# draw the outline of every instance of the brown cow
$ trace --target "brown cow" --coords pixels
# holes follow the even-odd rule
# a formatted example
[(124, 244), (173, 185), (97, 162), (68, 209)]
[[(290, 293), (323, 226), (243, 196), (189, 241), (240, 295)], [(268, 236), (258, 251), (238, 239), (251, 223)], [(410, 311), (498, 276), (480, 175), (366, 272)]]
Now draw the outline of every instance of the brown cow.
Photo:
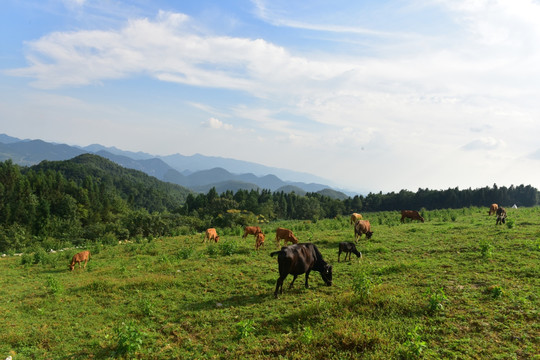
[(495, 214), (497, 213), (498, 205), (499, 204), (493, 203), (490, 207), (489, 211), (488, 212), (489, 217), (491, 214)]
[(206, 242), (208, 240), (214, 240), (216, 244), (219, 240), (219, 237), (215, 228), (210, 228), (206, 230), (205, 237), (203, 241), (204, 242)]
[(260, 247), (264, 245), (265, 236), (262, 232), (258, 232), (260, 233), (257, 233), (256, 238), (255, 249), (258, 250), (259, 250)]
[(507, 214), (505, 208), (499, 206), (496, 212), (497, 217), (496, 221), (496, 225), (499, 224), (504, 224), (506, 220), (507, 216)]
[(257, 226), (246, 226), (244, 229), (244, 233), (242, 237), (242, 238), (246, 238), (248, 235), (252, 235), (257, 236), (257, 234), (262, 232), (261, 228)]
[(401, 213), (401, 222), (403, 223), (405, 218), (409, 218), (413, 220), (418, 220), (422, 222), (423, 223), (424, 222), (424, 218), (417, 212), (419, 211), (411, 210), (402, 210)]
[(370, 224), (369, 220), (358, 220), (355, 224), (354, 228), (354, 232), (355, 240), (357, 241), (361, 238), (362, 234), (366, 234), (366, 239), (370, 239), (373, 234), (371, 230)]
[(297, 238), (296, 238), (291, 230), (283, 228), (277, 228), (276, 233), (276, 238), (277, 247), (281, 246), (280, 245), (280, 240), (284, 238), (284, 245), (286, 246), (287, 242), (291, 242), (295, 244), (299, 243)]
[(361, 220), (363, 218), (361, 214), (357, 213), (353, 213), (350, 218), (350, 224), (355, 224), (357, 220)]
[(74, 255), (69, 266), (71, 271), (75, 270), (74, 269), (75, 264), (77, 263), (79, 264), (79, 268), (81, 268), (81, 262), (85, 261), (84, 262), (84, 269), (90, 257), (90, 251), (83, 251)]

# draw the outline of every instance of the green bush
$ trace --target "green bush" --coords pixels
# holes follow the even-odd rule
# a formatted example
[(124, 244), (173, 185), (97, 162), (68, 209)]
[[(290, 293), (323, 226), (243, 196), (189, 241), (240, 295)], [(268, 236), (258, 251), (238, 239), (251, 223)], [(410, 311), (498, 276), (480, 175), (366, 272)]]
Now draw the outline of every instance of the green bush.
[(21, 255), (21, 265), (30, 265), (33, 263), (34, 259), (35, 258), (31, 255), (27, 253), (25, 253)]
[(36, 264), (46, 264), (48, 259), (47, 260), (47, 255), (46, 251), (43, 248), (39, 247), (41, 248), (37, 248), (33, 256), (33, 263)]
[(237, 241), (235, 240), (228, 240), (219, 244), (219, 248), (222, 255), (227, 256), (229, 256), (235, 254), (238, 250), (239, 246)]

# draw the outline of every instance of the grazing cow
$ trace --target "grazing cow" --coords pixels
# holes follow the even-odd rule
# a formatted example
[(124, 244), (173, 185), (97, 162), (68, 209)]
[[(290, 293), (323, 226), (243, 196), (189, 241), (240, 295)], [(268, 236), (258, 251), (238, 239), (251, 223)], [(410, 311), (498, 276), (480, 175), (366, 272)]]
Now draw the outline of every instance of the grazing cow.
[(215, 228), (210, 228), (206, 230), (205, 237), (203, 241), (203, 242), (214, 240), (216, 244), (219, 240), (219, 237)]
[(366, 234), (366, 238), (369, 239), (372, 237), (373, 233), (371, 230), (371, 228), (369, 220), (359, 220), (355, 223), (354, 230), (355, 241), (357, 241), (361, 238), (362, 234)]
[(409, 218), (413, 220), (418, 220), (422, 222), (423, 223), (424, 222), (424, 218), (417, 212), (419, 211), (411, 210), (402, 210), (401, 213), (401, 222), (403, 223), (405, 218)]
[(261, 228), (257, 226), (246, 226), (244, 229), (244, 233), (242, 237), (242, 238), (246, 238), (248, 235), (252, 235), (257, 236), (257, 234), (262, 232)]
[(496, 212), (497, 217), (496, 221), (496, 225), (499, 224), (504, 224), (506, 220), (505, 219), (507, 218), (507, 214), (505, 208), (499, 206)]
[(289, 287), (291, 288), (298, 275), (305, 274), (305, 287), (308, 288), (308, 279), (309, 275), (312, 270), (320, 272), (322, 278), (327, 286), (332, 286), (332, 266), (324, 261), (320, 252), (314, 244), (310, 243), (300, 243), (281, 248), (281, 250), (270, 253), (271, 256), (278, 255), (279, 277), (277, 281), (274, 296), (278, 298), (278, 290), (282, 295), (283, 289), (283, 283), (288, 274), (293, 274), (293, 279)]
[(347, 259), (347, 254), (349, 257), (349, 262), (351, 259), (351, 253), (354, 253), (357, 257), (358, 258), (362, 257), (362, 254), (356, 248), (355, 244), (352, 242), (342, 242), (339, 244), (338, 261), (339, 263), (340, 261), (340, 255), (343, 251), (345, 254), (345, 262)]
[(491, 214), (495, 214), (497, 213), (498, 205), (498, 204), (493, 203), (490, 207), (490, 208), (488, 212), (489, 217)]
[(357, 220), (361, 220), (363, 218), (361, 214), (357, 213), (353, 213), (350, 218), (350, 224), (355, 224)]
[(84, 262), (84, 266), (83, 267), (85, 268), (88, 261), (90, 257), (90, 251), (83, 251), (74, 255), (69, 266), (71, 271), (75, 270), (74, 269), (75, 264), (77, 263), (79, 264), (79, 268), (81, 268), (81, 262), (85, 261)]
[(279, 247), (281, 238), (282, 239), (284, 239), (284, 245), (287, 245), (287, 242), (291, 242), (295, 244), (299, 243), (297, 238), (296, 238), (291, 230), (283, 228), (277, 228), (276, 233), (276, 242), (278, 247)]
[(262, 232), (258, 232), (260, 233), (257, 233), (256, 238), (255, 249), (258, 250), (263, 245), (264, 245), (265, 236)]

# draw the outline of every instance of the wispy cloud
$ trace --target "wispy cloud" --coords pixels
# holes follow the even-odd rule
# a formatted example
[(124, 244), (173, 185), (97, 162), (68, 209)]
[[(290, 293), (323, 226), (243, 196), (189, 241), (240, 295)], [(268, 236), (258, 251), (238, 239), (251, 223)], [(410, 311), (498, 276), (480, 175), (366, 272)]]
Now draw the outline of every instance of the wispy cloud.
[(491, 137), (484, 137), (473, 140), (461, 148), (468, 151), (485, 150), (497, 150), (504, 149), (506, 146), (505, 142)]

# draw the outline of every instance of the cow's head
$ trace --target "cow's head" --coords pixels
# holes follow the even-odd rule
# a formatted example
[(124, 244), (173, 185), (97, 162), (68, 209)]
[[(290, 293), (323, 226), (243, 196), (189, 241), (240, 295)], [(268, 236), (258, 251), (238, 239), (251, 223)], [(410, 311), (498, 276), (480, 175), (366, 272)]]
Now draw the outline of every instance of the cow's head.
[(325, 264), (322, 271), (321, 270), (321, 275), (323, 280), (327, 286), (331, 286), (332, 284), (332, 265), (328, 264)]
[(74, 270), (74, 264), (72, 264), (68, 265), (68, 266), (71, 272), (72, 271)]
[(372, 231), (368, 231), (367, 233), (366, 231), (366, 238), (369, 239), (372, 237), (373, 233)]
[(218, 236), (217, 235), (214, 239), (216, 244), (218, 242), (220, 237)]

